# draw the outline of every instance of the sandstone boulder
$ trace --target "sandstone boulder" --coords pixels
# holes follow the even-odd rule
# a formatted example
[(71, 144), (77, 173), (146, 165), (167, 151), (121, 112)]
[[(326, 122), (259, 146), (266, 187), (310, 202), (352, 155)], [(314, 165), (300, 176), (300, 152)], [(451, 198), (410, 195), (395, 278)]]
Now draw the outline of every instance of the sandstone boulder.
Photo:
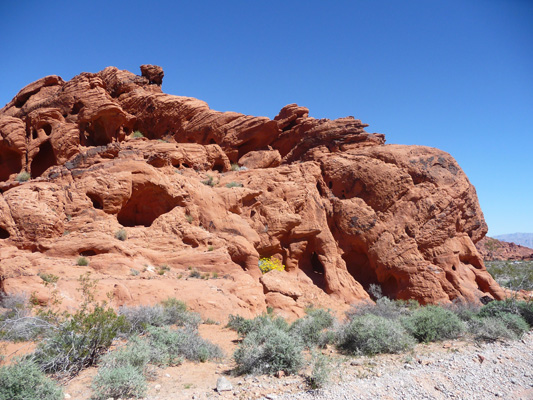
[[(460, 300), (478, 301), (485, 296), (500, 299), (506, 295), (487, 272), (475, 245), (488, 231), (473, 187), (452, 156), (436, 149), (417, 146), (385, 145), (384, 135), (365, 132), (367, 125), (352, 117), (331, 120), (310, 118), (308, 109), (294, 104), (286, 105), (274, 119), (211, 110), (204, 101), (162, 93), (163, 69), (154, 65), (142, 65), (141, 76), (111, 66), (97, 73), (83, 73), (66, 82), (56, 76), (46, 77), (23, 88), (0, 112), (0, 290), (35, 292), (44, 303), (49, 295), (37, 274), (41, 271), (61, 276), (57, 286), (68, 307), (76, 307), (78, 276), (90, 270), (99, 280), (100, 293), (114, 292), (116, 305), (152, 303), (170, 296), (183, 299), (194, 309), (219, 320), (231, 313), (251, 316), (271, 306), (287, 316), (300, 316), (309, 304), (341, 310), (354, 301), (370, 299), (367, 290), (375, 283), (390, 297), (432, 303)], [(257, 261), (264, 256), (281, 259), (287, 270), (261, 275)], [(29, 171), (32, 180), (20, 183), (14, 180), (20, 171)], [(77, 256), (89, 258), (89, 266), (77, 266)], [(127, 240), (120, 240), (116, 232), (127, 230)], [(130, 135), (138, 129), (144, 137)], [(245, 167), (232, 169), (232, 162)]]

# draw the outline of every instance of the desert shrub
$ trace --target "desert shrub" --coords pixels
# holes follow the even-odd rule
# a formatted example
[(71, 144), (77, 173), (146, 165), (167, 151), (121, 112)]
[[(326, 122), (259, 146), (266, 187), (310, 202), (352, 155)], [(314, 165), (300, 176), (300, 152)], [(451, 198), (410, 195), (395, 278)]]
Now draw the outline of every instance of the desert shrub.
[(228, 188), (239, 187), (243, 187), (243, 184), (241, 183), (232, 181), (232, 182), (226, 184), (225, 186)]
[(269, 258), (261, 258), (258, 263), (258, 265), (263, 274), (273, 270), (284, 271), (285, 267), (279, 259), (271, 257), (267, 257)]
[(31, 307), (28, 296), (22, 293), (16, 294), (5, 294), (0, 296), (0, 306), (5, 309), (0, 316), (0, 339), (11, 341), (27, 341), (36, 339), (54, 326), (48, 321), (39, 317), (35, 317), (31, 315)]
[(74, 314), (70, 316), (46, 337), (41, 341), (31, 357), (44, 372), (56, 374), (60, 376), (71, 376), (77, 374), (81, 369), (95, 364), (98, 359), (109, 347), (119, 331), (125, 330), (126, 321), (123, 316), (118, 316), (115, 311), (98, 304), (91, 312), (84, 306)]
[(487, 270), (500, 285), (515, 290), (533, 290), (533, 261), (486, 261), (486, 266)]
[(197, 269), (193, 268), (195, 269), (191, 269), (189, 273), (189, 277), (192, 278), (201, 279), (202, 277), (202, 275)]
[(307, 381), (310, 387), (314, 390), (322, 388), (329, 382), (332, 369), (332, 364), (329, 358), (323, 354), (317, 353), (313, 353), (311, 362), (312, 366), (311, 375), (307, 377)]
[(520, 301), (518, 302), (517, 303), (517, 308), (519, 313), (522, 317), (528, 324), (532, 329), (533, 327), (533, 301), (525, 302), (527, 301)]
[(455, 301), (448, 305), (444, 306), (444, 308), (452, 312), (459, 317), (462, 321), (467, 322), (477, 317), (480, 310), (481, 306), (475, 303), (460, 301)]
[(306, 316), (295, 321), (290, 328), (290, 333), (301, 340), (306, 347), (310, 347), (318, 345), (322, 347), (329, 343), (333, 338), (326, 329), (333, 327), (335, 319), (329, 310), (317, 309), (309, 309)]
[(100, 368), (92, 383), (93, 393), (93, 400), (105, 400), (111, 398), (139, 398), (144, 397), (147, 389), (147, 385), (146, 380), (142, 373), (137, 369), (129, 365), (116, 367), (106, 367)]
[(521, 316), (530, 326), (533, 326), (533, 303), (531, 302), (519, 301), (515, 299), (508, 299), (501, 301), (493, 301), (482, 307), (479, 313), (479, 317), (495, 317), (500, 318), (507, 314), (513, 314)]
[(392, 300), (386, 297), (379, 297), (375, 303), (369, 302), (360, 302), (351, 306), (350, 310), (346, 312), (347, 319), (351, 319), (356, 316), (371, 314), (389, 319), (397, 319), (404, 316), (410, 315), (413, 310), (418, 307), (418, 303), (415, 301)]
[(203, 184), (208, 186), (212, 187), (216, 186), (217, 182), (215, 181), (213, 176), (209, 175), (207, 175), (207, 179), (202, 181)]
[(486, 317), (484, 318), (472, 318), (468, 323), (468, 330), (477, 340), (492, 341), (499, 339), (516, 339), (516, 334), (510, 329), (506, 325), (501, 319), (493, 317)]
[(355, 316), (352, 320), (348, 322), (338, 331), (337, 344), (340, 349), (346, 353), (354, 355), (362, 354), (371, 355), (382, 353), (398, 353), (414, 347), (415, 341), (409, 334), (399, 321), (388, 319), (384, 317), (371, 314), (367, 315)]
[(137, 130), (133, 132), (132, 135), (133, 138), (143, 138), (144, 136), (144, 134), (138, 130)]
[(189, 311), (186, 305), (183, 301), (173, 298), (169, 298), (161, 302), (163, 307), (165, 316), (165, 324), (174, 324), (180, 326), (184, 326), (190, 328), (197, 328), (201, 321), (201, 316), (197, 313)]
[(186, 328), (182, 328), (174, 330), (167, 327), (160, 328), (151, 326), (148, 330), (148, 338), (151, 350), (151, 362), (158, 365), (177, 365), (181, 363), (184, 358), (193, 361), (197, 361), (204, 362), (208, 360), (222, 357), (222, 352), (219, 347), (205, 340), (199, 336), (197, 331)]
[(62, 389), (53, 381), (44, 375), (36, 365), (30, 361), (24, 359), (8, 366), (0, 367), (0, 400), (62, 400), (63, 396)]
[(235, 370), (239, 374), (273, 374), (279, 371), (283, 371), (289, 374), (298, 372), (303, 364), (302, 347), (300, 341), (285, 331), (272, 324), (266, 324), (256, 329), (252, 330), (243, 340), (233, 355), (237, 365)]
[(31, 176), (28, 172), (24, 171), (22, 172), (20, 172), (15, 178), (16, 181), (20, 182), (24, 182), (28, 181), (31, 177)]
[(127, 238), (127, 232), (125, 229), (121, 229), (116, 232), (115, 233), (115, 238), (121, 241), (125, 241)]
[(240, 168), (238, 164), (236, 163), (232, 163), (231, 166), (231, 171), (239, 171)]
[(529, 326), (525, 320), (519, 315), (515, 314), (504, 314), (498, 317), (505, 326), (509, 329), (519, 338), (526, 332), (529, 330)]
[(59, 277), (53, 274), (42, 273), (38, 273), (38, 276), (42, 279), (45, 284), (53, 285), (57, 283), (59, 279)]
[(89, 260), (85, 257), (81, 256), (77, 258), (77, 265), (80, 266), (87, 266), (89, 264)]
[(401, 319), (402, 323), (409, 333), (415, 337), (419, 342), (428, 342), (456, 338), (465, 330), (465, 325), (453, 312), (439, 306), (429, 305), (417, 309), (410, 315)]
[(180, 326), (185, 326), (192, 329), (196, 329), (201, 322), (200, 314), (189, 311), (185, 303), (174, 298), (169, 298), (161, 303), (153, 306), (137, 306), (133, 307), (123, 306), (119, 308), (119, 314), (124, 316), (129, 324), (127, 325), (128, 331), (123, 333), (131, 334), (140, 333), (145, 333), (150, 325), (158, 327), (174, 324)]
[(143, 371), (150, 360), (151, 350), (147, 340), (136, 337), (130, 340), (126, 345), (114, 351), (108, 353), (101, 358), (100, 365), (109, 368), (114, 368), (127, 366), (131, 366), (138, 369), (139, 371)]
[(133, 276), (138, 276), (140, 273), (140, 271), (136, 269), (132, 268), (130, 268), (130, 274)]
[(274, 316), (272, 313), (267, 313), (256, 317), (253, 319), (247, 319), (241, 316), (229, 315), (227, 327), (236, 331), (240, 336), (245, 336), (254, 331), (260, 330), (265, 326), (273, 326), (278, 329), (285, 331), (289, 331), (289, 325), (283, 318)]
[(122, 333), (134, 334), (139, 333), (145, 333), (149, 326), (163, 326), (165, 322), (164, 308), (160, 305), (149, 306), (145, 305), (141, 305), (139, 306), (121, 306), (119, 309), (119, 315), (123, 316), (128, 323), (126, 326), (127, 331)]

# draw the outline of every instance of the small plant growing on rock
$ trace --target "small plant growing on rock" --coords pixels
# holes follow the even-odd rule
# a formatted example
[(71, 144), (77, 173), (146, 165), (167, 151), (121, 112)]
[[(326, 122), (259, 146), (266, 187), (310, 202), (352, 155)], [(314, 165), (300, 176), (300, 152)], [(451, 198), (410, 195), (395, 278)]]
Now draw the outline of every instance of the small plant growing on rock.
[(243, 184), (241, 183), (232, 181), (232, 182), (226, 184), (227, 189), (228, 188), (239, 187), (243, 187)]
[(20, 182), (24, 182), (28, 181), (31, 177), (29, 173), (25, 171), (21, 172), (15, 177), (16, 182), (17, 181)]
[(231, 171), (239, 171), (240, 167), (237, 163), (232, 163), (231, 166)]
[(133, 276), (138, 276), (140, 273), (140, 271), (133, 268), (130, 269), (130, 274)]
[(119, 229), (115, 234), (115, 238), (121, 241), (125, 241), (127, 238), (127, 231), (124, 229)]
[(208, 247), (208, 251), (210, 251), (210, 252), (214, 250), (214, 246), (210, 245)]
[(192, 223), (193, 222), (193, 218), (192, 215), (188, 214), (187, 215), (186, 213), (185, 218), (188, 223)]
[(202, 278), (202, 274), (196, 269), (191, 269), (189, 275), (190, 278), (195, 278), (200, 279)]
[(165, 265), (160, 266), (158, 270), (158, 274), (160, 275), (164, 275), (166, 272), (170, 271), (170, 267), (168, 265), (164, 264)]
[(217, 182), (215, 181), (213, 176), (209, 175), (206, 176), (208, 177), (207, 179), (202, 181), (203, 184), (208, 186), (212, 187), (216, 186)]
[(46, 286), (51, 285), (55, 285), (59, 279), (59, 277), (53, 274), (42, 273), (38, 273), (38, 275), (43, 281), (45, 285)]
[(80, 256), (77, 260), (77, 265), (80, 266), (87, 266), (89, 265), (89, 261), (86, 257)]
[(284, 271), (285, 267), (279, 259), (271, 257), (266, 257), (268, 258), (261, 258), (258, 263), (258, 265), (263, 274), (273, 270)]
[(144, 136), (144, 134), (138, 130), (137, 130), (133, 132), (132, 135), (133, 138), (143, 138)]

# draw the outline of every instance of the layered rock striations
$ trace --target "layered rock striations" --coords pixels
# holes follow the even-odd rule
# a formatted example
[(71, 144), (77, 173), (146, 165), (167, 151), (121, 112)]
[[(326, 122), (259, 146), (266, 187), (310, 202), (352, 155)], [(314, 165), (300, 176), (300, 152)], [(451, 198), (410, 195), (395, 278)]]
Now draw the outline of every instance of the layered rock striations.
[[(487, 272), (475, 245), (487, 231), (474, 188), (451, 156), (436, 149), (418, 146), (385, 145), (384, 135), (365, 132), (367, 125), (352, 117), (331, 120), (310, 118), (308, 109), (292, 104), (284, 107), (274, 119), (211, 110), (205, 102), (192, 98), (163, 94), (161, 67), (141, 66), (142, 76), (109, 67), (97, 73), (83, 73), (66, 82), (57, 76), (48, 76), (25, 87), (0, 112), (0, 290), (36, 292), (45, 302), (47, 294), (37, 274), (43, 271), (59, 275), (58, 289), (66, 300), (76, 304), (75, 278), (87, 270), (97, 275), (103, 290), (113, 290), (118, 304), (152, 302), (170, 295), (186, 300), (194, 308), (207, 313), (257, 313), (269, 306), (297, 316), (310, 304), (334, 307), (369, 298), (367, 291), (371, 284), (380, 285), (385, 295), (401, 299), (416, 299), (425, 304), (457, 300), (477, 301), (482, 295), (501, 299), (505, 294)], [(285, 272), (272, 272), (262, 276), (257, 264), (260, 257), (277, 257), (287, 266)], [(219, 279), (186, 278), (196, 270)], [(20, 171), (27, 171), (32, 179), (22, 183), (16, 179)], [(76, 266), (76, 256), (88, 257), (88, 267)], [(118, 240), (114, 233), (125, 228), (128, 240)], [(141, 131), (144, 137), (135, 138), (134, 131)]]

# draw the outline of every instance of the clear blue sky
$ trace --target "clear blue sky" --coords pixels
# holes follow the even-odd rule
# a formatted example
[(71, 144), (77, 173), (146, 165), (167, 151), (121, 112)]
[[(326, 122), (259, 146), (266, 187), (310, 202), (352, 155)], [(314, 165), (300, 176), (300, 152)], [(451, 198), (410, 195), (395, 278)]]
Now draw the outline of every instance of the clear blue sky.
[(367, 131), (385, 133), (388, 143), (427, 145), (445, 150), (454, 156), (476, 187), (491, 235), (533, 231), (533, 0), (470, 0), (250, 1), (96, 1), (87, 2), (67, 1), (2, 1), (0, 5), (0, 108), (25, 85), (45, 75), (56, 74), (67, 80), (83, 71), (96, 72), (110, 65), (139, 73), (139, 65), (147, 63), (161, 65), (165, 71), (163, 89), (166, 93), (196, 97), (208, 102), (213, 109), (274, 117), (282, 106), (294, 102), (309, 107), (311, 116), (333, 118), (352, 115), (371, 125)]

